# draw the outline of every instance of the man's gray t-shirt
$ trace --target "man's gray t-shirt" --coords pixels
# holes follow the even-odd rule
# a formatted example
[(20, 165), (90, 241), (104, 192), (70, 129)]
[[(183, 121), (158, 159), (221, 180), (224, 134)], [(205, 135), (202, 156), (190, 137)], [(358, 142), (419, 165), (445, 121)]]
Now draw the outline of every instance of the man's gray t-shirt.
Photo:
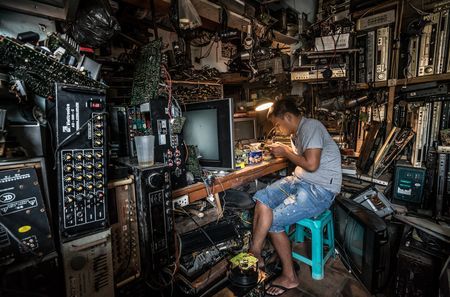
[(295, 168), (295, 175), (299, 178), (303, 179), (308, 182), (314, 184), (319, 185), (334, 193), (339, 193), (341, 189), (342, 178), (341, 161), (341, 155), (338, 147), (322, 123), (318, 120), (302, 117), (296, 134), (291, 136), (293, 151), (299, 155), (303, 155), (304, 150), (321, 148), (321, 155), (319, 168), (314, 172), (310, 172), (298, 166)]

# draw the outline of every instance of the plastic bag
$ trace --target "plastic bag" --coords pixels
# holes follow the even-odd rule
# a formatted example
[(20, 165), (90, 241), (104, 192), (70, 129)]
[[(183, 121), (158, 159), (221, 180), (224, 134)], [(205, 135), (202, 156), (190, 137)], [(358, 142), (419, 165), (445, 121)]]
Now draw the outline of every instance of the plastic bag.
[(178, 7), (179, 23), (180, 29), (193, 29), (201, 26), (202, 24), (201, 19), (195, 8), (191, 2), (190, 0), (179, 0), (178, 3)]
[(88, 45), (94, 47), (99, 47), (111, 39), (116, 32), (120, 30), (120, 26), (115, 17), (111, 15), (104, 7), (89, 7), (91, 8), (80, 10), (80, 11), (76, 20), (72, 27), (72, 37), (79, 43)]

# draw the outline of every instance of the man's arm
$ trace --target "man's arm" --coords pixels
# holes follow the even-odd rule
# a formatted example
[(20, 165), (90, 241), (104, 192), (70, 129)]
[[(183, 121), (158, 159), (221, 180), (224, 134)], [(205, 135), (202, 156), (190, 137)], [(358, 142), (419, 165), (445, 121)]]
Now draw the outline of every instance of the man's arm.
[(272, 145), (271, 146), (271, 151), (275, 157), (284, 157), (288, 159), (297, 166), (299, 166), (304, 169), (310, 172), (314, 172), (319, 168), (320, 164), (321, 153), (322, 149), (318, 148), (310, 149), (306, 149), (303, 155), (299, 155), (295, 154), (291, 147), (281, 144), (277, 143)]

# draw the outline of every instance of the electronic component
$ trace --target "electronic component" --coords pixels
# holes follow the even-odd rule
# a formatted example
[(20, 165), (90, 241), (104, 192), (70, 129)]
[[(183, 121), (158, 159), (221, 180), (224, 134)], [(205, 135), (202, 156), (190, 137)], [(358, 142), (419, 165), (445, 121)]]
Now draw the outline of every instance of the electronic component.
[(376, 34), (377, 43), (376, 41), (375, 64), (375, 81), (386, 81), (388, 78), (390, 58), (390, 27), (385, 27), (377, 29)]
[[(375, 31), (370, 31), (367, 33), (366, 46), (366, 69), (367, 77), (366, 82), (369, 83), (374, 81), (375, 77), (375, 71), (376, 59), (375, 54), (376, 50), (375, 43), (376, 36)], [(379, 54), (380, 53), (382, 48), (381, 46)]]
[(355, 41), (355, 45), (358, 50), (359, 48), (359, 51), (355, 54), (356, 58), (356, 67), (355, 72), (356, 82), (359, 83), (365, 83), (367, 80), (367, 33), (362, 33), (364, 34), (357, 35)]
[(445, 72), (447, 65), (445, 65), (446, 61), (446, 56), (448, 51), (449, 35), (449, 10), (442, 10), (440, 16), (439, 24), (439, 29), (437, 35), (436, 61), (435, 72), (437, 74), (441, 74)]
[(241, 286), (245, 287), (253, 285), (257, 283), (259, 276), (258, 263), (258, 259), (252, 255), (244, 252), (242, 252), (230, 259), (230, 268), (228, 277), (231, 283), (237, 286)]
[(31, 265), (33, 261), (44, 258), (55, 252), (54, 240), (47, 214), (47, 208), (44, 201), (38, 176), (35, 168), (23, 163), (21, 167), (14, 169), (3, 169), (0, 167), (0, 217), (0, 266), (19, 265)]
[[(317, 79), (319, 80), (324, 79), (343, 78), (347, 77), (347, 66), (344, 64), (340, 64), (338, 65), (333, 65), (329, 68), (325, 66), (319, 67), (313, 67), (309, 70), (303, 70), (291, 72), (291, 80), (295, 81), (312, 80)], [(331, 71), (331, 76), (325, 73)]]
[(114, 291), (113, 272), (111, 242), (111, 232), (109, 229), (98, 233), (90, 235), (68, 242), (62, 244), (62, 255), (66, 288), (66, 296), (89, 297), (114, 297)]
[(419, 42), (420, 40), (418, 36), (412, 36), (410, 37), (409, 46), (409, 56), (406, 77), (409, 78), (416, 77), (417, 75), (418, 70), (419, 52)]
[(444, 153), (438, 153), (438, 168), (436, 187), (436, 196), (435, 213), (437, 217), (441, 217), (444, 213), (445, 202), (448, 198), (446, 191), (446, 186), (448, 175), (448, 155)]
[(391, 10), (377, 14), (372, 15), (358, 19), (356, 23), (356, 30), (358, 31), (371, 29), (373, 28), (385, 26), (396, 21), (395, 16), (396, 18), (395, 11), (396, 10)]
[(367, 135), (362, 145), (360, 152), (360, 156), (357, 161), (356, 165), (359, 170), (363, 173), (367, 173), (374, 162), (375, 156), (382, 142), (385, 133), (386, 127), (385, 123), (383, 123), (372, 121)]
[(408, 243), (401, 246), (398, 252), (397, 257), (398, 261), (397, 266), (397, 270), (395, 278), (395, 296), (403, 297), (410, 296), (424, 297), (429, 296), (437, 296), (439, 273), (440, 266), (438, 258), (434, 257), (423, 251), (412, 247), (410, 247)]
[(72, 67), (67, 66), (60, 63), (43, 53), (38, 51), (27, 45), (23, 45), (9, 38), (0, 35), (0, 60), (6, 63), (13, 65), (13, 70), (10, 75), (24, 81), (29, 88), (36, 94), (44, 97), (51, 98), (55, 98), (55, 92), (54, 83), (63, 81), (68, 84), (76, 84), (94, 88), (106, 88), (104, 84), (96, 81), (84, 75), (79, 71)]
[(404, 164), (396, 164), (395, 169), (395, 174), (393, 190), (393, 202), (403, 204), (414, 206), (420, 206), (423, 201), (423, 193), (425, 184), (426, 168), (414, 167)]
[(103, 90), (87, 88), (78, 86), (63, 84), (57, 84), (56, 117), (56, 127), (57, 148), (56, 157), (58, 180), (60, 223), (60, 232), (64, 240), (77, 235), (106, 227), (107, 223), (106, 190), (106, 135), (105, 95)]
[(157, 272), (160, 269), (174, 262), (173, 209), (171, 198), (171, 189), (169, 168), (163, 164), (157, 163), (154, 166), (142, 167), (126, 158), (124, 158), (119, 161), (127, 166), (134, 175), (136, 182), (136, 197), (139, 228), (141, 262), (144, 263), (142, 269), (146, 275)]
[(428, 146), (429, 128), (429, 120), (431, 117), (432, 108), (431, 107), (431, 103), (427, 102), (422, 106), (418, 107), (416, 115), (414, 122), (414, 129), (416, 134), (416, 138), (414, 144), (411, 159), (413, 166), (417, 167), (421, 167), (426, 158)]
[(132, 177), (108, 183), (110, 202), (109, 206), (110, 210), (111, 235), (113, 258), (113, 262), (115, 281), (116, 287), (121, 287), (130, 282), (140, 277), (141, 273), (141, 268), (139, 244), (138, 223), (137, 211), (134, 181)]
[(319, 52), (322, 51), (333, 51), (339, 49), (347, 49), (351, 47), (351, 43), (352, 39), (350, 33), (345, 33), (343, 34), (339, 34), (327, 36), (316, 37), (315, 40), (315, 50)]
[(411, 129), (407, 128), (400, 128), (394, 127), (389, 134), (386, 139), (383, 145), (378, 152), (375, 158), (375, 160), (370, 171), (374, 173), (373, 176), (377, 178), (386, 171), (388, 167), (395, 159), (406, 146), (413, 137), (414, 133)]
[(113, 106), (109, 108), (109, 123), (110, 131), (109, 135), (110, 151), (110, 156), (112, 159), (116, 159), (120, 157), (130, 156), (130, 141), (128, 133), (128, 121), (127, 108), (124, 106)]
[(160, 69), (162, 40), (157, 39), (142, 47), (139, 58), (136, 62), (136, 69), (134, 75), (131, 100), (132, 105), (137, 105), (143, 103), (148, 102), (156, 97), (158, 91), (161, 74)]
[(170, 109), (170, 116), (169, 113), (169, 103), (166, 97), (160, 96), (159, 97), (147, 103), (150, 113), (152, 133), (155, 137), (155, 161), (168, 165), (171, 176), (171, 183), (172, 189), (177, 189), (187, 185), (186, 176), (186, 163), (185, 165), (186, 153), (183, 138), (181, 133), (181, 129), (176, 129), (176, 120), (173, 105)]
[(418, 76), (423, 76), (432, 75), (435, 73), (436, 61), (436, 55), (438, 38), (439, 24), (440, 12), (436, 12), (425, 16), (423, 18), (426, 23), (421, 38), (419, 52), (419, 59)]
[(357, 194), (356, 197), (351, 197), (355, 202), (359, 203), (368, 209), (376, 213), (380, 217), (384, 217), (389, 215), (393, 213), (394, 211), (391, 204), (387, 198), (373, 186), (369, 187), (371, 188), (365, 190), (361, 193)]

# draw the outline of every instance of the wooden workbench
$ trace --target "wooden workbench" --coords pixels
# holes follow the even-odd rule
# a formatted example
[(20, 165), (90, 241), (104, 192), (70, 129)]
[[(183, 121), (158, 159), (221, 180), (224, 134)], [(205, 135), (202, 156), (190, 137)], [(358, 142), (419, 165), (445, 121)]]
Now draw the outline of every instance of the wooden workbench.
[[(265, 161), (260, 164), (254, 165), (250, 165), (242, 169), (237, 170), (222, 177), (217, 177), (214, 184), (214, 194), (228, 189), (237, 187), (241, 185), (255, 180), (256, 179), (269, 174), (273, 173), (288, 167), (288, 162), (286, 159), (279, 158), (268, 161)], [(204, 198), (208, 196), (204, 183), (199, 182), (192, 185), (172, 191), (172, 198), (180, 197), (184, 195), (188, 195), (190, 204), (191, 203)]]

